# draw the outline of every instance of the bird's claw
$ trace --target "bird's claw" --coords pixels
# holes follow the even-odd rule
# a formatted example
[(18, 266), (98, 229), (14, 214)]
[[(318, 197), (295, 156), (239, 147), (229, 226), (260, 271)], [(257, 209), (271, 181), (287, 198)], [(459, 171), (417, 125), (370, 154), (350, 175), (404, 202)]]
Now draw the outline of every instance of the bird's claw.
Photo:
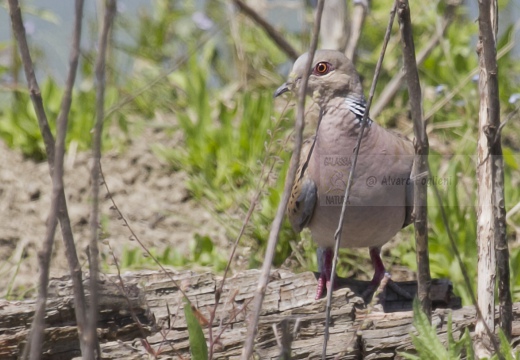
[(324, 296), (327, 292), (327, 290), (330, 286), (330, 280), (327, 280), (325, 276), (321, 274), (320, 273), (320, 277), (318, 279), (318, 283), (316, 291), (315, 300), (318, 300)]

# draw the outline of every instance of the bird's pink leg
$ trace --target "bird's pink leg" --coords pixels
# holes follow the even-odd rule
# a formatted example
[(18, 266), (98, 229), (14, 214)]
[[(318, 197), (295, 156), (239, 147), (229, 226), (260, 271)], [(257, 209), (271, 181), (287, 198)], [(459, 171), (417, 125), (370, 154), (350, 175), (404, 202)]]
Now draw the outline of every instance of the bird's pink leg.
[[(370, 255), (375, 271), (375, 272), (368, 290), (374, 290), (378, 288), (383, 278), (386, 276), (390, 277), (385, 268), (380, 256), (381, 249), (379, 247), (370, 248)], [(413, 296), (403, 289), (398, 285), (391, 280), (389, 280), (386, 285), (386, 286), (390, 288), (397, 294), (406, 299), (413, 299)], [(363, 299), (368, 295), (366, 290), (364, 295), (363, 293)]]
[(320, 275), (318, 279), (318, 284), (317, 286), (315, 300), (319, 299), (326, 293), (326, 289), (330, 286), (330, 282), (332, 273), (333, 250), (329, 248), (324, 249), (318, 249), (317, 253)]
[(371, 281), (371, 285), (377, 288), (381, 282), (381, 281), (385, 275), (386, 271), (385, 267), (383, 263), (380, 255), (381, 249), (380, 247), (373, 247), (371, 248), (370, 249), (370, 256), (375, 270), (374, 275)]

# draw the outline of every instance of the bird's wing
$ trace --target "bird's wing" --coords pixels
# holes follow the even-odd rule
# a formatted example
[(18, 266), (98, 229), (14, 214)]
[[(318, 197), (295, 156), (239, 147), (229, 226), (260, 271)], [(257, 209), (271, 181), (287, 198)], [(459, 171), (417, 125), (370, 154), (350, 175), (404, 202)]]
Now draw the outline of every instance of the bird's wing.
[(315, 183), (308, 175), (308, 163), (311, 156), (315, 141), (315, 135), (305, 141), (302, 146), (299, 165), (289, 200), (287, 208), (287, 215), (292, 226), (295, 231), (300, 232), (306, 227), (312, 218), (317, 200), (317, 188)]

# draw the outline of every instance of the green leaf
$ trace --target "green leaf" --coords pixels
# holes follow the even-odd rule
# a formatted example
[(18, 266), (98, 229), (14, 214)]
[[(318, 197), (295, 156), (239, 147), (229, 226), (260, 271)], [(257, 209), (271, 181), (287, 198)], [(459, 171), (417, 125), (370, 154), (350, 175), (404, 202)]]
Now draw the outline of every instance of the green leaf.
[(188, 331), (189, 334), (190, 352), (193, 360), (208, 360), (208, 350), (205, 337), (201, 326), (194, 314), (189, 300), (186, 297), (184, 300), (185, 304), (184, 309)]
[(515, 170), (519, 170), (519, 167), (516, 154), (509, 148), (504, 146), (503, 150), (503, 154), (505, 165)]
[(474, 352), (472, 340), (468, 328), (466, 328), (464, 333), (460, 340), (463, 344), (466, 352), (466, 359), (469, 360), (475, 360), (475, 354)]
[(409, 359), (424, 359), (439, 360), (450, 359), (448, 352), (443, 345), (437, 336), (435, 328), (430, 324), (426, 315), (420, 308), (419, 302), (416, 298), (413, 303), (414, 315), (414, 325), (419, 335), (412, 334), (412, 341), (416, 349), (418, 357), (413, 357), (413, 355), (404, 356)]

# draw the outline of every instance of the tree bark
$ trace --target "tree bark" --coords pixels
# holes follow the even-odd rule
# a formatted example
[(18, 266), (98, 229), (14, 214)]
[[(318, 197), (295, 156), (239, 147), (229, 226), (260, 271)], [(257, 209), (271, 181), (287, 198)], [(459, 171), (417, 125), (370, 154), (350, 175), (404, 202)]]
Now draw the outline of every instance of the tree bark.
[(511, 336), (511, 329), (512, 306), (509, 285), (509, 254), (506, 233), (506, 221), (504, 191), (503, 161), (500, 134), (500, 112), (496, 42), (498, 25), (498, 5), (496, 0), (479, 0), (479, 42), (477, 46), (480, 72), (479, 79), (480, 106), (479, 117), (479, 132), (477, 147), (478, 165), (477, 169), (478, 191), (478, 198), (477, 241), (479, 250), (478, 257), (478, 305), (482, 315), (479, 319), (476, 326), (477, 346), (477, 356), (485, 356), (490, 353), (489, 348), (492, 343), (496, 349), (496, 342), (491, 335), (495, 325), (494, 307), (495, 293), (495, 276), (498, 276), (500, 311), (500, 324), (507, 337)]

